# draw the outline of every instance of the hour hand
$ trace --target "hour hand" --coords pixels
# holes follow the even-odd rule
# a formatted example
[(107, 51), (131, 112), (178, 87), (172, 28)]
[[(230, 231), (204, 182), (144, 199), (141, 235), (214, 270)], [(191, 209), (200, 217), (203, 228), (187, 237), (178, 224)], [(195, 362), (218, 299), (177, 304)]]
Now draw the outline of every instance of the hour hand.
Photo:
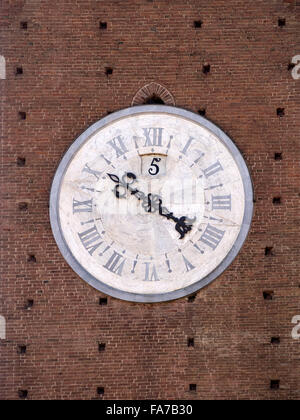
[(176, 231), (180, 234), (180, 239), (183, 239), (185, 235), (186, 234), (192, 230), (192, 226), (195, 221), (196, 221), (196, 216), (192, 219), (185, 216), (183, 216), (179, 218), (175, 217), (173, 213), (169, 211), (166, 207), (162, 207), (162, 203), (160, 199), (159, 208), (159, 214), (162, 216), (167, 218), (168, 220), (171, 219), (176, 223), (175, 227)]
[[(192, 230), (192, 225), (195, 220), (196, 220), (196, 216), (194, 219), (188, 219), (188, 218), (184, 216), (182, 217), (181, 217), (177, 223), (176, 222), (175, 228), (180, 235), (180, 239), (183, 239), (186, 233), (187, 233)], [(193, 220), (192, 222), (190, 221)]]

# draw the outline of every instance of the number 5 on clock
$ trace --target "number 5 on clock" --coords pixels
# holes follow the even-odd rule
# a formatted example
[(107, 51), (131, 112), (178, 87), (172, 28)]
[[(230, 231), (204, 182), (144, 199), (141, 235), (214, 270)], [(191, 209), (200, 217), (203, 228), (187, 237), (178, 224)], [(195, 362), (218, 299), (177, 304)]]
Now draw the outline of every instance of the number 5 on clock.
[(151, 154), (153, 155), (143, 155), (142, 158), (142, 173), (144, 176), (151, 177), (160, 176), (165, 175), (166, 171), (166, 156), (161, 155), (157, 155)]

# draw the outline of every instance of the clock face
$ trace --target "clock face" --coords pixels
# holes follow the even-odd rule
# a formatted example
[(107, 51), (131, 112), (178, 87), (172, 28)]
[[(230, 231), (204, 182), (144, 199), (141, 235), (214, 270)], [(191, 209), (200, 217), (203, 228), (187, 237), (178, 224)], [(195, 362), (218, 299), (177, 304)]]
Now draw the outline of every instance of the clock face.
[(178, 108), (156, 105), (146, 105), (123, 110), (110, 115), (94, 124), (74, 142), (59, 165), (52, 185), (50, 212), (52, 230), (62, 254), (74, 270), (87, 282), (97, 289), (112, 296), (131, 301), (152, 302), (171, 300), (195, 292), (212, 281), (224, 271), (237, 255), (248, 233), (252, 215), (252, 187), (249, 173), (241, 155), (231, 140), (216, 126), (202, 117)]

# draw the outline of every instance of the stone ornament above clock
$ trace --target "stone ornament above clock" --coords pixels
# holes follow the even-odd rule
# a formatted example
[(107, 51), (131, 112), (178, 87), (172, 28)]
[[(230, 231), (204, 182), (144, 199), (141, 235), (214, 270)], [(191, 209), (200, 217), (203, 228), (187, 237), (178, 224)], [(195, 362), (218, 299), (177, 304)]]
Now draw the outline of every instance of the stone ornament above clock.
[(191, 294), (210, 283), (228, 267), (240, 250), (249, 230), (252, 216), (253, 202), (252, 184), (247, 167), (238, 149), (226, 134), (208, 120), (191, 112), (179, 108), (160, 105), (143, 105), (129, 108), (113, 113), (94, 124), (75, 140), (63, 158), (55, 174), (50, 197), (50, 216), (53, 233), (62, 255), (80, 277), (99, 291), (124, 300), (139, 302), (155, 302), (171, 300)]

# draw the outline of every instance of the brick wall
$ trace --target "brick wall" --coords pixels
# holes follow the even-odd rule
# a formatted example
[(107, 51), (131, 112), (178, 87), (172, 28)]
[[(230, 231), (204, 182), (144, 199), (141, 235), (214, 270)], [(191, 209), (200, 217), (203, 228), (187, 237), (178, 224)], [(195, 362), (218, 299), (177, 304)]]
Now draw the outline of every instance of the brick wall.
[[(0, 313), (6, 320), (6, 334), (0, 337), (0, 398), (5, 399), (117, 399), (212, 399), (221, 398), (298, 399), (300, 395), (300, 341), (292, 338), (292, 318), (300, 313), (300, 207), (299, 165), (300, 81), (291, 76), (292, 57), (300, 53), (300, 3), (292, 0), (105, 0), (15, 1), (2, 0), (0, 7), (0, 54), (6, 70), (0, 80), (1, 98), (1, 248)], [(160, 84), (170, 92), (177, 106), (204, 114), (233, 138), (249, 166), (255, 189), (255, 210), (251, 231), (241, 253), (225, 273), (196, 296), (162, 304), (134, 304), (107, 297), (107, 304), (99, 304), (99, 299), (106, 297), (89, 286), (74, 273), (61, 256), (51, 233), (48, 211), (51, 181), (61, 158), (74, 139), (93, 123), (110, 112), (130, 106), (139, 89), (152, 82)]]

